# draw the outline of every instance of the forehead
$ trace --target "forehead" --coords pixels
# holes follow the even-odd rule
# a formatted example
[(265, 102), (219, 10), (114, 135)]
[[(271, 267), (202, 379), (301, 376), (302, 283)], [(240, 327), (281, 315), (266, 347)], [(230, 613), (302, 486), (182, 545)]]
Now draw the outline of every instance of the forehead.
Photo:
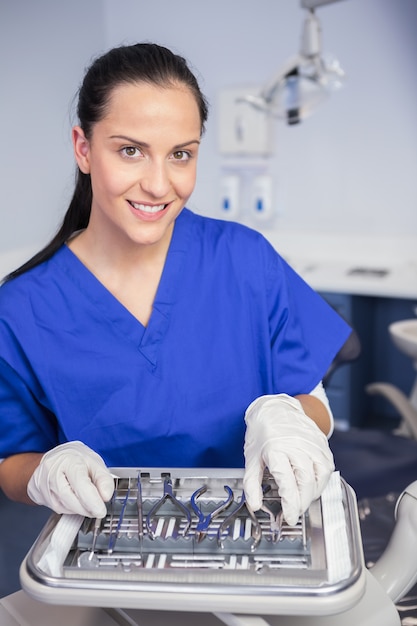
[(186, 86), (181, 84), (164, 87), (143, 82), (117, 85), (111, 92), (105, 114), (102, 121), (107, 123), (139, 125), (157, 125), (161, 126), (168, 125), (177, 125), (181, 129), (200, 133), (201, 125), (200, 112), (194, 95)]

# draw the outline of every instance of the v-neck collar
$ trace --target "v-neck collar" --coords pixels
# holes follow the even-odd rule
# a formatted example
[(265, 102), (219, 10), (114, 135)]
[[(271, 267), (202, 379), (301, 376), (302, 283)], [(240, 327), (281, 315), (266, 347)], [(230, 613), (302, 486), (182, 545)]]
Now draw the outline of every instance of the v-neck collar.
[(102, 320), (98, 319), (96, 323), (102, 323), (106, 321), (111, 324), (113, 330), (125, 336), (129, 341), (133, 341), (137, 348), (148, 362), (152, 369), (156, 368), (158, 351), (159, 346), (168, 329), (171, 312), (178, 293), (178, 287), (189, 245), (190, 239), (192, 237), (190, 219), (192, 215), (187, 209), (183, 209), (175, 222), (172, 236), (163, 270), (154, 301), (152, 312), (147, 326), (143, 325), (96, 277), (65, 244), (57, 254), (58, 263), (69, 278), (100, 313)]
[(163, 270), (154, 301), (151, 315), (148, 324), (144, 330), (140, 350), (152, 365), (156, 367), (158, 348), (168, 328), (172, 309), (178, 294), (178, 289), (185, 260), (190, 247), (189, 243), (192, 235), (190, 225), (190, 213), (185, 208), (177, 218), (175, 223), (172, 237)]

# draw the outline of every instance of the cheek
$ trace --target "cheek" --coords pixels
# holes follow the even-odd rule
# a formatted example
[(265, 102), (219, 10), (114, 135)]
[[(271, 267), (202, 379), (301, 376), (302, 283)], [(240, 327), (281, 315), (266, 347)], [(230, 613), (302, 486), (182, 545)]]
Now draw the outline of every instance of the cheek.
[(109, 196), (117, 196), (124, 193), (128, 187), (129, 187), (133, 184), (131, 178), (123, 168), (116, 168), (105, 163), (100, 163), (91, 169), (91, 176), (93, 192), (98, 193), (103, 193)]
[(177, 177), (176, 187), (178, 192), (182, 197), (186, 197), (190, 196), (194, 188), (196, 180), (196, 167), (193, 167), (182, 173), (182, 175)]

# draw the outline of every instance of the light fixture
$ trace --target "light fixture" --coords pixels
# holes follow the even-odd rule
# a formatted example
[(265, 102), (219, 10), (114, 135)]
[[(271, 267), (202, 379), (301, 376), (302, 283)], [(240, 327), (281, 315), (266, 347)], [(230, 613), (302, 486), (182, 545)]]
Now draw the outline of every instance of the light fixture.
[(301, 0), (301, 7), (307, 10), (307, 14), (303, 27), (299, 54), (289, 59), (263, 88), (258, 94), (245, 96), (243, 100), (255, 107), (285, 121), (289, 124), (296, 124), (307, 117), (334, 91), (342, 87), (345, 75), (337, 60), (329, 56), (323, 57), (321, 51), (321, 27), (314, 10), (319, 6), (336, 2), (341, 0)]

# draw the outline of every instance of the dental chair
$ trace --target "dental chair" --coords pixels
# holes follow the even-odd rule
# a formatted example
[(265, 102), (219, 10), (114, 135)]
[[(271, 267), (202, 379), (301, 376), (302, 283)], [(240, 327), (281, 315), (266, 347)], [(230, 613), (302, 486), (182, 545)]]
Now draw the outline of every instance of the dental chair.
[(367, 385), (365, 389), (369, 395), (381, 395), (389, 401), (397, 411), (402, 418), (399, 427), (395, 430), (396, 434), (412, 438), (417, 440), (417, 410), (412, 404), (409, 397), (408, 397), (397, 387), (389, 383), (383, 383), (378, 382)]
[[(366, 391), (372, 395), (382, 395), (397, 411), (401, 418), (400, 426), (396, 432), (398, 434), (417, 439), (417, 376), (408, 397), (399, 389), (390, 383), (377, 382), (371, 384), (366, 387)], [(396, 348), (405, 356), (411, 360), (414, 370), (417, 371), (417, 318), (412, 318), (397, 321), (392, 323), (388, 326), (388, 332), (391, 339)], [(417, 308), (415, 312), (417, 315)]]
[[(392, 432), (378, 429), (367, 429), (353, 428), (345, 432), (335, 430), (329, 442), (334, 454), (336, 467), (356, 492), (361, 522), (365, 555), (376, 551), (377, 555), (369, 570), (373, 577), (383, 589), (393, 604), (401, 608), (401, 602), (417, 582), (417, 480), (417, 412), (407, 396), (395, 386), (388, 383), (371, 383), (364, 388), (369, 395), (382, 395), (396, 408), (401, 419), (400, 426)], [(333, 362), (323, 381), (325, 388), (336, 369), (341, 365), (348, 364), (357, 359), (361, 351), (360, 340), (354, 331)], [(404, 617), (404, 625), (417, 624), (417, 617)], [(359, 620), (359, 624), (369, 624), (362, 615)], [(392, 623), (400, 623), (396, 617)], [(368, 518), (372, 523), (367, 527)], [(375, 537), (380, 532), (383, 536)]]
[[(395, 408), (401, 418), (400, 426), (396, 432), (401, 435), (413, 438), (417, 440), (417, 375), (408, 397), (400, 389), (389, 383), (380, 382), (372, 383), (366, 387), (366, 391), (372, 395), (381, 395)], [(417, 318), (399, 320), (388, 325), (388, 333), (394, 345), (405, 357), (409, 358), (412, 363), (414, 370), (417, 371)]]
[(331, 364), (322, 380), (324, 388), (328, 387), (331, 378), (336, 370), (343, 365), (354, 362), (360, 355), (361, 351), (361, 345), (359, 337), (356, 331), (353, 328), (352, 331), (348, 338), (334, 358)]
[[(330, 439), (330, 443), (335, 459), (336, 468), (355, 491), (358, 499), (381, 497), (390, 492), (399, 494), (417, 478), (417, 412), (408, 399), (399, 389), (386, 383), (373, 383), (366, 386), (365, 390), (371, 395), (382, 394), (397, 408), (402, 420), (400, 427), (392, 432), (376, 428), (363, 428), (353, 427), (346, 431), (335, 430)], [(329, 386), (331, 378), (337, 369), (351, 364), (361, 356), (361, 345), (359, 337), (354, 329), (334, 359), (323, 379), (323, 385), (325, 389)]]

